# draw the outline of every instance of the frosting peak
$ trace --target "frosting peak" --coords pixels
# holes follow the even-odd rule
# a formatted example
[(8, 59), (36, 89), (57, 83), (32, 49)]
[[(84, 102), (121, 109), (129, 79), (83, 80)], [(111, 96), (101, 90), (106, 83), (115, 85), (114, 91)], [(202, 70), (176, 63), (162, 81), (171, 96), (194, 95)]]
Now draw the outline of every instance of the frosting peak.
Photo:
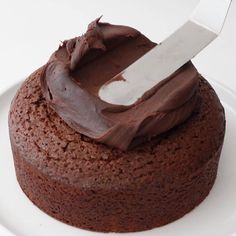
[(99, 88), (106, 82), (111, 79), (151, 49), (156, 45), (138, 31), (130, 27), (113, 25), (99, 22), (100, 17), (90, 24), (86, 33), (79, 37), (64, 41), (57, 51), (52, 55), (49, 61), (45, 66), (41, 79), (42, 91), (50, 107), (55, 110), (60, 117), (71, 127), (75, 130), (99, 142), (125, 150), (133, 147), (152, 138), (152, 137), (164, 132), (185, 121), (191, 114), (195, 107), (197, 100), (198, 78), (198, 73), (190, 61), (172, 75), (161, 82), (142, 96), (135, 104), (128, 106), (113, 105), (105, 102), (100, 99), (98, 95)]

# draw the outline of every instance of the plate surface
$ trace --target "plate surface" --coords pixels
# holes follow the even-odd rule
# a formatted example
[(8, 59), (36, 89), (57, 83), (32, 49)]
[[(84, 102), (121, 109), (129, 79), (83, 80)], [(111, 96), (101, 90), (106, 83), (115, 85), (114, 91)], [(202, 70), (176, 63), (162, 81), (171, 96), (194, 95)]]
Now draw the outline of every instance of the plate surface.
[[(167, 236), (228, 236), (236, 231), (236, 162), (235, 153), (236, 129), (236, 95), (221, 85), (213, 81), (210, 81), (218, 94), (225, 108), (227, 121), (226, 130), (226, 135), (219, 167), (218, 175), (214, 186), (208, 197), (196, 208), (191, 212), (180, 219), (163, 227), (148, 231), (138, 233), (124, 234), (115, 234), (117, 235), (152, 236), (156, 235)], [(87, 236), (110, 235), (112, 234), (95, 233), (79, 229), (69, 226), (54, 219), (44, 213), (31, 203), (21, 190), (16, 180), (12, 156), (9, 139), (7, 119), (10, 103), (19, 85), (15, 85), (0, 95), (0, 184), (1, 188), (0, 195), (0, 235), (8, 236), (12, 235), (21, 236), (43, 236), (47, 235), (68, 236)]]

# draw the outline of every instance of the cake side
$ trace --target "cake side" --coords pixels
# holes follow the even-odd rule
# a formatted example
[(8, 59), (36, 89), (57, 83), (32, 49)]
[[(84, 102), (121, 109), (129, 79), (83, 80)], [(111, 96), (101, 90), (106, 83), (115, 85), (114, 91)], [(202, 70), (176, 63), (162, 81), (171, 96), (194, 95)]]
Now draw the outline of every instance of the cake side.
[(43, 174), (23, 159), (17, 158), (17, 151), (13, 150), (15, 158), (15, 163), (17, 179), (22, 189), (31, 201), (42, 210), (51, 216), (65, 223), (84, 229), (102, 232), (133, 232), (147, 230), (170, 223), (180, 218), (193, 209), (203, 201), (209, 193), (214, 183), (217, 172), (218, 162), (220, 155), (220, 149), (214, 156), (205, 166), (202, 170), (177, 185), (169, 183), (163, 183), (155, 186), (151, 185), (138, 189), (114, 189), (111, 191), (105, 189), (95, 190), (91, 188), (76, 188), (51, 179)]
[(65, 124), (47, 105), (42, 95), (39, 80), (41, 69), (29, 77), (19, 90), (12, 103), (9, 120), (10, 135), (17, 177), (22, 189), (35, 204), (50, 215), (69, 224), (92, 230), (107, 232), (119, 232), (138, 231), (152, 228), (166, 224), (181, 217), (201, 202), (208, 194), (214, 182), (225, 131), (225, 124), (224, 111), (215, 92), (205, 80), (201, 77), (199, 91), (200, 101), (198, 110), (183, 124), (152, 140), (152, 141), (130, 151), (123, 151), (97, 143), (86, 137), (77, 133)]

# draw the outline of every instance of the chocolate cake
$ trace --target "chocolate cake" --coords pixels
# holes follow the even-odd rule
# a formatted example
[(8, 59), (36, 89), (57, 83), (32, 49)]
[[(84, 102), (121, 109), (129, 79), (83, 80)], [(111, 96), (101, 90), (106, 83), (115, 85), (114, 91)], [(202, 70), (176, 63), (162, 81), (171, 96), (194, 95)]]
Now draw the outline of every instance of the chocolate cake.
[(225, 121), (224, 110), (215, 92), (209, 84), (197, 71), (193, 64), (189, 62), (146, 94), (131, 106), (119, 106), (107, 103), (98, 98), (98, 90), (102, 85), (156, 45), (135, 29), (125, 26), (118, 26), (102, 23), (98, 19), (90, 24), (87, 32), (83, 36), (64, 41), (57, 51), (52, 55), (47, 64), (29, 76), (19, 89), (12, 102), (9, 117), (9, 130), (17, 179), (22, 189), (31, 201), (46, 213), (68, 224), (85, 229), (104, 232), (130, 232), (146, 230), (164, 225), (178, 219), (190, 211), (205, 199), (212, 187), (217, 174), (217, 169), (225, 132)]

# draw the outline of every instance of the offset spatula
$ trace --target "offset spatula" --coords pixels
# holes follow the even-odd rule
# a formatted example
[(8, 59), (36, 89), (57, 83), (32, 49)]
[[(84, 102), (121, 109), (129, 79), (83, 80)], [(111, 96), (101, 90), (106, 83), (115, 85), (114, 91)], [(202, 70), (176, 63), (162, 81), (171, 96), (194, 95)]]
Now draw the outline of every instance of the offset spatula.
[(194, 12), (188, 21), (184, 24), (176, 31), (166, 39), (124, 70), (102, 86), (99, 91), (99, 97), (108, 103), (120, 105), (130, 105), (136, 102), (143, 94), (161, 81), (169, 76), (195, 56), (214, 40), (218, 36), (222, 29), (230, 6), (231, 0), (201, 0)]

